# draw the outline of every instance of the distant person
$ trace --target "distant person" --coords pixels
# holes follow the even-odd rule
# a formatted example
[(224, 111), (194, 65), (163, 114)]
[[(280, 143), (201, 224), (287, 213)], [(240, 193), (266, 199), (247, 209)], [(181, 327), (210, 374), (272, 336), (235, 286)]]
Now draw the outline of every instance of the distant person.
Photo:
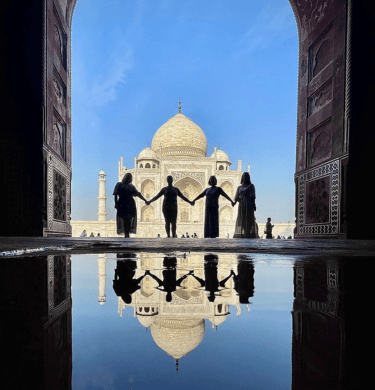
[(100, 237), (100, 233), (97, 233), (97, 237)]
[(186, 235), (182, 234), (181, 238), (185, 238), (185, 236)]
[(161, 238), (160, 234), (157, 234), (157, 238)]
[(238, 215), (236, 221), (235, 229), (234, 238), (257, 238), (255, 219), (254, 213), (256, 210), (255, 198), (256, 200), (255, 186), (251, 183), (250, 174), (247, 172), (243, 172), (241, 179), (241, 184), (238, 188), (234, 200), (234, 206), (238, 201), (239, 205), (238, 210)]
[(274, 225), (271, 224), (271, 218), (267, 218), (267, 222), (265, 228), (266, 239), (271, 239), (273, 238), (272, 234), (272, 230), (274, 226)]
[(288, 237), (287, 239), (293, 239), (291, 235), (289, 236)]
[(186, 238), (190, 238), (190, 237), (187, 231), (186, 233)]
[(216, 187), (217, 181), (216, 176), (210, 176), (208, 183), (211, 187), (206, 189), (192, 201), (194, 206), (195, 201), (201, 198), (206, 197), (205, 211), (204, 232), (204, 238), (214, 238), (219, 237), (219, 197), (222, 196), (231, 202), (232, 206), (234, 206), (234, 202), (232, 200), (225, 192), (221, 187)]
[(135, 202), (134, 197), (137, 196), (138, 197), (147, 203), (147, 201), (140, 192), (139, 193), (132, 183), (132, 174), (129, 172), (124, 175), (124, 176), (121, 182), (117, 183), (115, 187), (113, 192), (115, 203), (115, 207), (117, 210), (116, 222), (117, 226), (117, 234), (122, 234), (124, 232), (125, 238), (129, 238), (129, 233), (136, 234), (137, 222), (137, 211)]
[(92, 231), (89, 237), (94, 237), (94, 233)]
[(191, 201), (185, 197), (177, 187), (172, 186), (173, 181), (173, 177), (168, 174), (167, 179), (168, 186), (162, 188), (160, 192), (154, 197), (150, 200), (145, 202), (148, 205), (153, 202), (162, 196), (164, 196), (163, 204), (162, 209), (165, 220), (165, 228), (168, 239), (170, 236), (170, 230), (172, 230), (172, 237), (176, 237), (176, 226), (178, 210), (177, 197), (179, 197), (186, 202), (192, 205), (194, 204)]
[(194, 238), (198, 238), (197, 234), (195, 232), (194, 234)]
[(80, 236), (81, 237), (87, 237), (87, 233), (86, 230), (83, 230)]

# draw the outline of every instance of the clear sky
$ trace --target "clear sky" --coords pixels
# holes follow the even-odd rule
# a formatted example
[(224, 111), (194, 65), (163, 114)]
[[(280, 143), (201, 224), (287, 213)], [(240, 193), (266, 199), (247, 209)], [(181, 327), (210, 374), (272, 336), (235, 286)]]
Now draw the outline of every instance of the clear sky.
[(256, 188), (257, 202), (257, 222), (265, 222), (268, 216), (276, 222), (294, 221), (294, 171), (295, 167), (298, 49), (297, 28), (292, 10), (287, 0), (188, 0), (79, 0), (73, 17), (72, 38), (72, 130), (73, 152), (72, 219), (97, 220), (98, 174), (102, 168), (107, 176), (107, 206), (108, 220), (115, 217), (112, 192), (118, 178), (118, 161), (122, 155), (127, 168), (134, 168), (134, 157), (151, 142), (155, 131), (177, 112), (178, 98), (182, 103), (182, 113), (194, 121), (206, 133), (209, 156), (216, 145), (227, 153), (232, 163), (231, 169), (237, 169), (237, 160), (241, 158), (244, 171), (251, 164), (251, 178)]

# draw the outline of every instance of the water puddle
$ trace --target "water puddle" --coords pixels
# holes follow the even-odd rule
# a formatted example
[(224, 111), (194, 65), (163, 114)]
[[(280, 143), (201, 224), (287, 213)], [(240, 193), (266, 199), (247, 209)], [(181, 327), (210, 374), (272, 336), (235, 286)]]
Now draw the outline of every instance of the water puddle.
[(2, 313), (7, 313), (2, 322), (2, 334), (14, 340), (12, 350), (18, 352), (5, 363), (7, 388), (20, 388), (20, 382), (25, 388), (70, 389), (216, 389), (337, 389), (347, 381), (353, 367), (351, 343), (358, 335), (346, 307), (357, 296), (346, 285), (348, 258), (320, 258), (272, 255), (177, 253), (133, 253), (45, 256), (31, 258), (3, 259), (2, 289), (3, 293)]

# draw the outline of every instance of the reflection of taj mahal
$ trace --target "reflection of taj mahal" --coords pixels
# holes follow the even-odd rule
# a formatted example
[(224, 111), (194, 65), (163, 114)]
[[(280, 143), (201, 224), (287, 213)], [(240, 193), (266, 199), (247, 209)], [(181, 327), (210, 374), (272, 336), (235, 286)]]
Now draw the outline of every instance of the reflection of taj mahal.
[[(172, 294), (172, 301), (166, 302), (166, 293), (158, 289), (158, 284), (152, 277), (147, 275), (139, 283), (140, 288), (131, 295), (131, 303), (126, 304), (120, 295), (118, 299), (118, 312), (121, 317), (126, 308), (131, 309), (141, 325), (150, 330), (153, 340), (162, 350), (175, 359), (178, 366), (178, 360), (196, 348), (202, 341), (205, 335), (207, 321), (213, 329), (221, 324), (230, 316), (229, 305), (235, 306), (237, 317), (241, 314), (240, 297), (235, 289), (234, 278), (230, 277), (225, 283), (215, 294), (215, 300), (211, 303), (207, 292), (192, 275), (187, 276)], [(126, 259), (118, 261), (117, 268), (124, 262), (135, 260), (136, 266), (134, 279), (141, 277), (148, 270), (159, 278), (163, 278), (163, 255), (152, 253), (139, 254), (137, 259)], [(191, 270), (201, 279), (207, 279), (207, 262), (202, 254), (187, 254), (177, 256), (176, 279), (180, 278)], [(229, 276), (232, 270), (238, 275), (241, 271), (236, 255), (220, 254), (215, 271), (220, 282)], [(99, 255), (99, 301), (102, 306), (105, 301), (105, 267), (106, 259), (105, 255)], [(253, 281), (254, 269), (251, 261), (243, 261), (248, 270), (244, 275), (249, 287), (247, 296), (252, 297), (254, 285)], [(246, 309), (250, 310), (248, 304)]]
[[(213, 154), (207, 158), (207, 139), (201, 128), (181, 113), (181, 109), (179, 106), (179, 112), (159, 128), (154, 135), (151, 146), (142, 150), (138, 157), (134, 159), (134, 168), (128, 169), (123, 166), (122, 157), (119, 163), (119, 182), (126, 172), (130, 172), (133, 176), (133, 183), (146, 199), (151, 198), (167, 185), (166, 180), (167, 175), (172, 175), (174, 179), (173, 183), (188, 199), (192, 200), (208, 186), (208, 180), (211, 175), (216, 175), (219, 185), (232, 198), (241, 178), (241, 161), (238, 162), (238, 170), (230, 170), (231, 163), (226, 153), (215, 147)], [(162, 212), (162, 198), (147, 207), (140, 199), (136, 198), (138, 214), (137, 237), (154, 237), (159, 233), (164, 237), (164, 218)], [(204, 207), (204, 198), (197, 201), (193, 207), (178, 198), (178, 212), (177, 233), (178, 237), (187, 232), (191, 235), (195, 232), (199, 237), (203, 237)], [(227, 232), (231, 238), (234, 232), (234, 225), (237, 207), (233, 208), (227, 200), (222, 198), (219, 205), (220, 219), (220, 237), (227, 237)]]

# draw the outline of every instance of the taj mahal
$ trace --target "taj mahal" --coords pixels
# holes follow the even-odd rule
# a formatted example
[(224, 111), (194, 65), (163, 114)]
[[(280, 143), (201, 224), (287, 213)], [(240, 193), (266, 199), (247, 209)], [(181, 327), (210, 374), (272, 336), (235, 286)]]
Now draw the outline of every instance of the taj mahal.
[[(237, 188), (240, 184), (242, 173), (242, 161), (238, 159), (237, 168), (234, 170), (227, 154), (219, 148), (215, 147), (212, 154), (208, 156), (207, 138), (203, 130), (196, 123), (181, 113), (181, 104), (178, 105), (178, 113), (162, 125), (154, 134), (151, 145), (140, 151), (138, 157), (134, 157), (134, 168), (124, 166), (122, 156), (118, 164), (118, 182), (129, 171), (133, 177), (133, 183), (146, 199), (152, 199), (161, 189), (167, 185), (166, 178), (170, 174), (173, 178), (173, 186), (178, 187), (185, 196), (191, 200), (201, 193), (208, 185), (210, 175), (216, 176), (218, 185), (233, 199)], [(72, 221), (72, 237), (78, 237), (84, 229), (89, 235), (92, 231), (96, 237), (99, 232), (101, 237), (117, 237), (116, 230), (116, 221), (107, 219), (106, 206), (106, 175), (102, 169), (99, 176), (98, 221)], [(165, 237), (165, 223), (162, 211), (162, 198), (147, 206), (143, 200), (135, 198), (137, 210), (137, 233), (131, 236), (154, 238), (158, 236)], [(199, 199), (193, 207), (178, 198), (177, 238), (188, 233), (190, 237), (195, 233), (202, 239), (204, 226), (204, 199)], [(227, 238), (233, 238), (238, 206), (232, 207), (229, 201), (220, 196), (219, 209), (220, 237)], [(281, 230), (293, 231), (294, 223), (287, 226), (280, 226)], [(265, 223), (259, 225), (259, 234), (262, 235)], [(250, 173), (250, 164), (247, 169)]]

